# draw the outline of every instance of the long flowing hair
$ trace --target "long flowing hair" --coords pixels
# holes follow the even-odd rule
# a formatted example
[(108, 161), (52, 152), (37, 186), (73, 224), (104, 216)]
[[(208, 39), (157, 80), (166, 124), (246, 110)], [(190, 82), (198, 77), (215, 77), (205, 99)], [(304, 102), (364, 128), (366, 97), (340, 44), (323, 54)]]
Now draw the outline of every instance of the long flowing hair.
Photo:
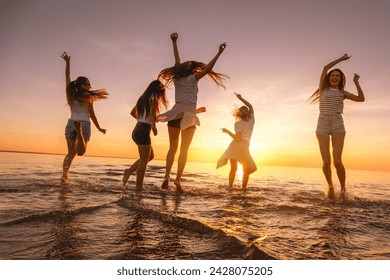
[(75, 80), (70, 82), (66, 89), (67, 105), (72, 106), (74, 100), (78, 101), (82, 103), (90, 103), (94, 101), (99, 100), (106, 99), (108, 95), (107, 91), (105, 89), (87, 90), (82, 87), (82, 85), (89, 85), (90, 83), (88, 79), (88, 78), (81, 76)]
[(346, 83), (345, 75), (344, 74), (340, 69), (336, 68), (328, 72), (321, 84), (321, 88), (318, 88), (311, 96), (308, 100), (309, 100), (311, 104), (319, 102), (320, 96), (320, 95), (330, 87), (330, 78), (331, 74), (335, 71), (339, 72), (340, 76), (340, 81), (338, 85), (339, 90), (344, 91), (344, 90)]
[[(206, 68), (207, 64), (191, 60), (192, 61), (188, 61), (181, 63), (177, 63), (175, 66), (164, 69), (158, 74), (158, 79), (165, 81), (166, 88), (173, 84), (175, 79), (183, 78), (188, 76), (192, 74), (196, 74)], [(215, 72), (212, 70), (206, 74), (207, 77), (211, 78), (216, 85), (225, 89), (226, 88), (223, 83), (223, 80), (229, 78), (227, 75), (220, 73)]]
[[(236, 107), (233, 109), (232, 114), (235, 117), (236, 121), (243, 120), (245, 120), (249, 114), (249, 108), (246, 106), (241, 106), (240, 108)], [(246, 108), (246, 114), (242, 114), (241, 110), (245, 108)]]
[(142, 116), (144, 115), (149, 116), (153, 109), (156, 114), (159, 114), (162, 110), (166, 110), (168, 106), (168, 101), (165, 94), (165, 87), (162, 82), (158, 80), (153, 80), (149, 85), (142, 95), (139, 98), (136, 104), (136, 107), (138, 116)]

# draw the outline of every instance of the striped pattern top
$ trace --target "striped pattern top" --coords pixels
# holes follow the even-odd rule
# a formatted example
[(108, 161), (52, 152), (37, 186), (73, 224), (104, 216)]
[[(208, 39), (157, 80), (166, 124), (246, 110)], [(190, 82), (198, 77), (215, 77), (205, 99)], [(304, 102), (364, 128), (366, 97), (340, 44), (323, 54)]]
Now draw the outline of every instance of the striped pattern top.
[(324, 91), (320, 94), (319, 105), (319, 109), (321, 113), (329, 114), (333, 114), (337, 113), (342, 114), (344, 105), (343, 103), (344, 99), (348, 99), (351, 94), (350, 93), (346, 91), (342, 91), (338, 89), (328, 88), (328, 89)]

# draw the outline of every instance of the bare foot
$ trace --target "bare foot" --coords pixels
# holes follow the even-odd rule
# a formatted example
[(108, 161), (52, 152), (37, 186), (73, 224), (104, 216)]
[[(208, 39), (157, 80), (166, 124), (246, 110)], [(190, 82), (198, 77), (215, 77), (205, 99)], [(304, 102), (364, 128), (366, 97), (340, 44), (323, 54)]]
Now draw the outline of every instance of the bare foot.
[(327, 198), (328, 197), (330, 199), (334, 200), (335, 198), (334, 188), (333, 187), (329, 187), (328, 192)]
[(176, 187), (176, 192), (181, 194), (184, 193), (183, 188), (182, 190), (180, 182), (175, 181), (174, 183)]
[(66, 185), (70, 182), (69, 181), (67, 175), (64, 174), (60, 179), (61, 184)]
[(123, 180), (122, 178), (123, 184), (125, 186), (130, 176), (131, 176), (130, 169), (125, 169), (124, 171)]
[(165, 178), (161, 186), (162, 189), (168, 189), (169, 183), (169, 178)]

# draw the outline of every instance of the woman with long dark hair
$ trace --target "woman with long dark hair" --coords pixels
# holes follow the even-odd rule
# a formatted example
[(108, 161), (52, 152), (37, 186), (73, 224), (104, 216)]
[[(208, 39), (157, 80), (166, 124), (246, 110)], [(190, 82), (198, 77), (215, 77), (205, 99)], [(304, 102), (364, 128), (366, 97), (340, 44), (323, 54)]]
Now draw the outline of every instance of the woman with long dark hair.
[(70, 56), (64, 51), (61, 56), (66, 61), (65, 77), (66, 75), (66, 94), (67, 104), (70, 108), (71, 114), (65, 129), (65, 135), (67, 143), (68, 152), (64, 159), (63, 166), (63, 174), (61, 178), (62, 183), (68, 183), (68, 171), (75, 156), (77, 155), (81, 156), (85, 154), (88, 142), (90, 139), (91, 131), (90, 118), (98, 130), (104, 134), (106, 133), (106, 129), (101, 128), (95, 114), (93, 105), (94, 101), (99, 100), (106, 99), (108, 94), (105, 89), (91, 90), (92, 88), (88, 78), (81, 76), (71, 82), (70, 73)]
[(145, 173), (148, 162), (154, 158), (154, 154), (151, 142), (150, 132), (153, 130), (153, 134), (157, 136), (156, 117), (162, 109), (167, 109), (167, 105), (168, 103), (166, 98), (164, 85), (158, 80), (154, 80), (149, 85), (143, 94), (139, 98), (135, 106), (131, 112), (132, 116), (137, 119), (137, 123), (133, 131), (132, 136), (133, 141), (137, 144), (140, 158), (132, 164), (132, 166), (124, 171), (123, 182), (124, 186), (133, 172), (137, 171), (136, 186), (138, 190), (142, 189)]

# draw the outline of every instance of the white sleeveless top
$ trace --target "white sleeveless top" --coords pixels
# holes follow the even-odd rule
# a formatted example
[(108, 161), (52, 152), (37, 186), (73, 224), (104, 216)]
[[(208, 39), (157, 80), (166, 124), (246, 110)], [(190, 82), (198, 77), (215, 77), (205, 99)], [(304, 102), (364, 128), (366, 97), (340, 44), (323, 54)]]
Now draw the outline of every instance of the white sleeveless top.
[(87, 103), (80, 102), (76, 100), (74, 100), (72, 105), (70, 109), (71, 109), (71, 115), (70, 119), (73, 120), (85, 121), (90, 122), (89, 111), (89, 104)]
[(183, 78), (176, 79), (174, 80), (175, 90), (175, 102), (178, 103), (189, 103), (196, 104), (197, 102), (198, 86), (198, 82), (196, 79), (194, 74), (191, 75)]

